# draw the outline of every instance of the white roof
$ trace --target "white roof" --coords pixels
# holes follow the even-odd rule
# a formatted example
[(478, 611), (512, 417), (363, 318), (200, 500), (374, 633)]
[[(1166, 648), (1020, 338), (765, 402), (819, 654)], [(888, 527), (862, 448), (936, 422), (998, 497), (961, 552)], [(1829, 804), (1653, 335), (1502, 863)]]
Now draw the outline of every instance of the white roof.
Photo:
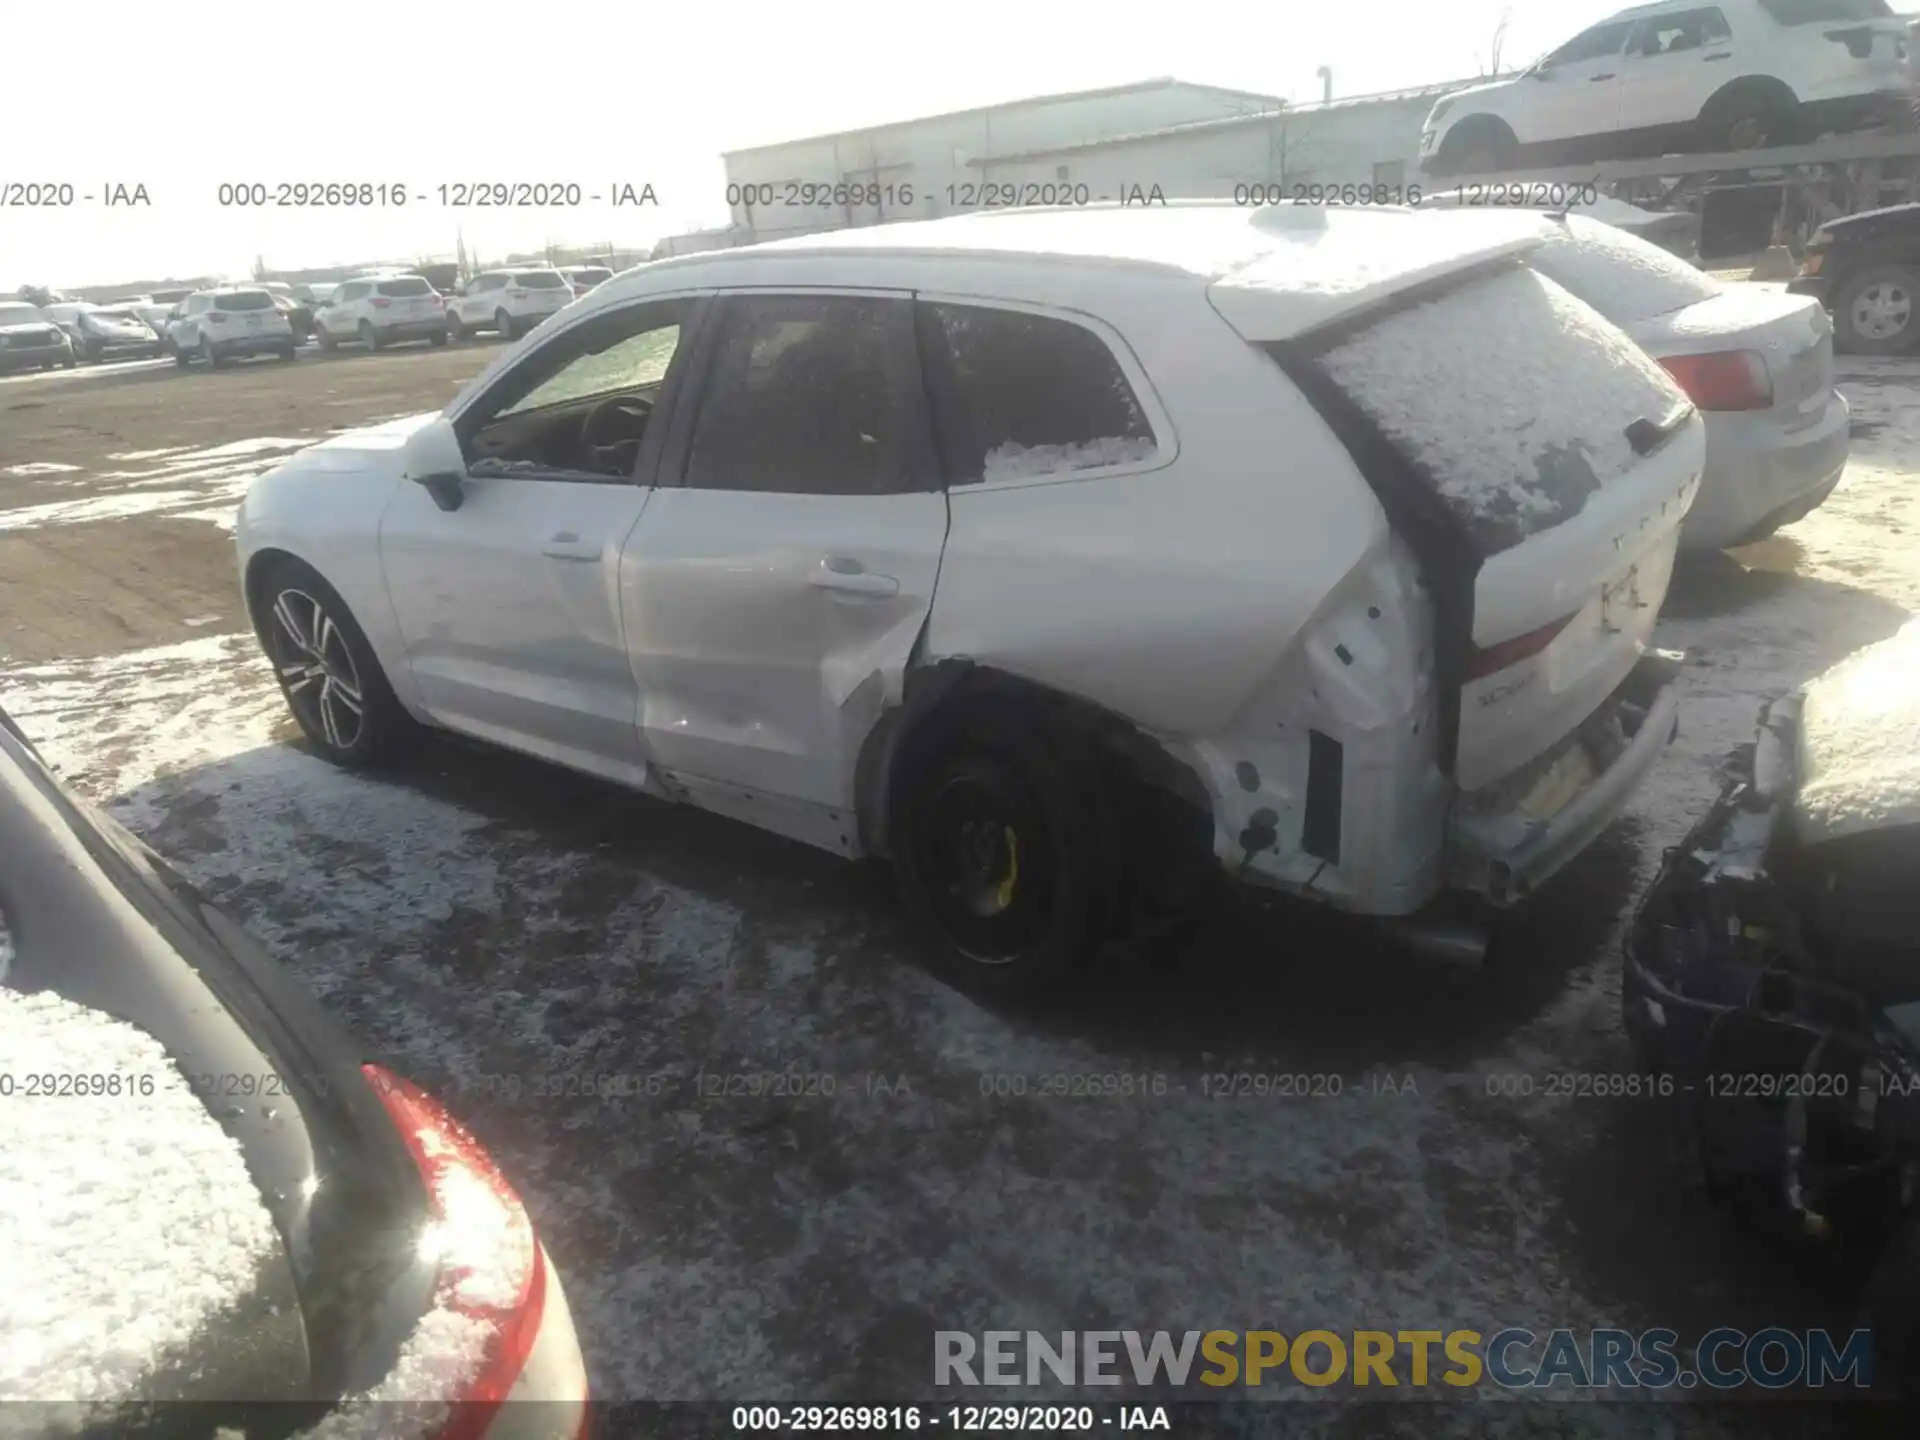
[(1198, 282), (1225, 317), (1253, 339), (1276, 340), (1325, 324), (1388, 294), (1506, 253), (1519, 253), (1540, 242), (1543, 222), (1534, 217), (1490, 211), (1443, 220), (1400, 207), (1237, 206), (1221, 202), (1178, 202), (1164, 206), (1098, 206), (977, 213), (938, 220), (846, 229), (667, 259), (635, 268), (594, 292), (610, 305), (629, 293), (660, 289), (666, 280), (722, 285), (761, 283), (778, 271), (780, 284), (802, 270), (814, 284), (861, 284), (901, 283), (928, 284), (942, 264), (987, 261), (1015, 265), (1072, 267), (1079, 294), (1096, 269)]

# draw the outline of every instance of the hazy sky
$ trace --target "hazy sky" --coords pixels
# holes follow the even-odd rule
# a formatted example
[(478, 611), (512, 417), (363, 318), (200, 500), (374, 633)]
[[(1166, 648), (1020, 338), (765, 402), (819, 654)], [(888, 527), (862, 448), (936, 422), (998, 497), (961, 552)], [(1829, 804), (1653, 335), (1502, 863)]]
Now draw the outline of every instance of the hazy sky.
[[(941, 5), (851, 0), (788, 4), (570, 0), (565, 5), (494, 7), (421, 0), (226, 1), (28, 0), (7, 14), (5, 124), (0, 126), (0, 181), (66, 181), (95, 194), (112, 181), (146, 185), (149, 209), (0, 210), (0, 294), (26, 283), (78, 285), (157, 275), (248, 271), (257, 255), (282, 268), (452, 251), (457, 231), (486, 255), (553, 241), (632, 245), (726, 219), (722, 150), (1033, 95), (1164, 76), (1315, 100), (1317, 66), (1331, 65), (1337, 96), (1474, 76), (1505, 13), (1507, 63), (1525, 63), (1620, 5), (1606, 0), (1369, 0), (1363, 4), (1193, 0), (1157, 5), (1069, 5), (1050, 0), (991, 0)], [(445, 210), (433, 201), (383, 211), (225, 210), (216, 203), (222, 181), (400, 181), (417, 193), (445, 183), (518, 179), (654, 185), (659, 209), (496, 212)]]

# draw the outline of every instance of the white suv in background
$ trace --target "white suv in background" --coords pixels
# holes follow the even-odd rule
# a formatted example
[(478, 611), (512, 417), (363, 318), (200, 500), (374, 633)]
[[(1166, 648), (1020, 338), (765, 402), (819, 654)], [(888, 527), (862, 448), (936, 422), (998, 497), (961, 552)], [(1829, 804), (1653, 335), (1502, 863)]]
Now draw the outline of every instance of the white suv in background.
[(508, 340), (517, 337), (569, 304), (575, 295), (563, 272), (550, 266), (488, 270), (475, 276), (446, 301), (445, 312), (448, 331), (457, 340), (474, 331), (493, 330)]
[(342, 341), (358, 341), (374, 351), (392, 343), (424, 340), (437, 347), (447, 343), (448, 322), (443, 299), (424, 277), (413, 275), (386, 277), (361, 277), (343, 282), (314, 312), (315, 335), (322, 350), (331, 350)]
[(344, 765), (370, 763), (416, 721), (479, 737), (849, 856), (891, 856), (952, 973), (1002, 994), (1050, 983), (1226, 876), (1373, 916), (1410, 917), (1444, 896), (1513, 904), (1593, 841), (1665, 749), (1675, 729), (1678, 665), (1649, 646), (1703, 461), (1702, 421), (1672, 379), (1602, 317), (1524, 262), (1551, 232), (1527, 215), (1198, 203), (1144, 211), (1008, 212), (826, 234), (645, 264), (606, 283), (476, 378), (444, 411), (328, 439), (254, 482), (236, 525), (247, 607), (296, 717), (316, 751)]
[(167, 331), (166, 342), (181, 367), (199, 359), (218, 369), (233, 358), (270, 353), (290, 362), (297, 357), (297, 342), (289, 321), (270, 292), (257, 286), (237, 286), (196, 292), (183, 299)]
[(1909, 92), (1908, 29), (1883, 0), (1671, 0), (1627, 9), (1581, 33), (1516, 76), (1465, 88), (1439, 99), (1428, 116), (1421, 143), (1422, 169), (1436, 175), (1492, 173), (1524, 166), (1620, 155), (1758, 149), (1861, 126), (1890, 113)]

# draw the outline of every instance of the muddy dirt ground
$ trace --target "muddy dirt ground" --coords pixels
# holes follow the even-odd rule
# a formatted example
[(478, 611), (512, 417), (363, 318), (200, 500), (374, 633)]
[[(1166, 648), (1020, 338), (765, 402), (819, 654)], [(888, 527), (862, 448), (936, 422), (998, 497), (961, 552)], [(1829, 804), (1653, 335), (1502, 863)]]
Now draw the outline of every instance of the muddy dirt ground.
[[(1757, 1240), (1705, 1201), (1646, 1099), (1548, 1098), (1546, 1076), (1630, 1070), (1617, 1022), (1619, 920), (1659, 856), (1716, 789), (1719, 757), (1749, 735), (1758, 703), (1895, 628), (1920, 602), (1920, 362), (1850, 365), (1842, 384), (1856, 405), (1855, 466), (1830, 504), (1764, 547), (1686, 567), (1659, 637), (1693, 652), (1684, 734), (1630, 813), (1516, 920), (1496, 968), (1473, 977), (1421, 965), (1357, 932), (1290, 911), (1223, 910), (1181, 949), (1102, 977), (1073, 1002), (1039, 1014), (995, 1014), (957, 995), (920, 969), (883, 880), (786, 842), (472, 745), (442, 741), (390, 776), (346, 776), (303, 751), (241, 621), (228, 526), (249, 476), (307, 438), (444, 403), (495, 347), (263, 362), (216, 374), (148, 368), (0, 384), (0, 699), (80, 790), (107, 803), (268, 943), (384, 1062), (445, 1093), (521, 1186), (564, 1277), (598, 1397), (877, 1399), (927, 1394), (934, 1329), (1497, 1328), (1807, 1326), (1848, 1321), (1846, 1288), (1823, 1266)], [(1338, 1434), (1481, 1432), (1482, 1424), (1420, 1407), (1401, 1428), (1373, 1410), (1337, 1422)], [(806, 1094), (779, 1096), (714, 1076), (812, 1076)], [(1580, 1427), (1649, 1434), (1647, 1419), (1584, 1406)], [(1517, 1432), (1568, 1433), (1569, 1417), (1512, 1413)], [(1268, 1077), (1256, 1096), (1216, 1099), (1221, 1077)]]

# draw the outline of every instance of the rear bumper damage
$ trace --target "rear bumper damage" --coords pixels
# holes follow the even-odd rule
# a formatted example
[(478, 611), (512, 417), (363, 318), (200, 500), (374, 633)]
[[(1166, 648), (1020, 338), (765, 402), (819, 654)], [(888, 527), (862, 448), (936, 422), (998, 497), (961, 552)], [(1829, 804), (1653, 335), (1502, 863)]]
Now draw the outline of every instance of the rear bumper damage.
[(1621, 810), (1678, 732), (1680, 655), (1656, 650), (1645, 655), (1611, 696), (1568, 739), (1514, 777), (1458, 798), (1450, 826), (1448, 871), (1451, 887), (1484, 895), (1496, 905), (1511, 905), (1542, 883), (1591, 843)]

